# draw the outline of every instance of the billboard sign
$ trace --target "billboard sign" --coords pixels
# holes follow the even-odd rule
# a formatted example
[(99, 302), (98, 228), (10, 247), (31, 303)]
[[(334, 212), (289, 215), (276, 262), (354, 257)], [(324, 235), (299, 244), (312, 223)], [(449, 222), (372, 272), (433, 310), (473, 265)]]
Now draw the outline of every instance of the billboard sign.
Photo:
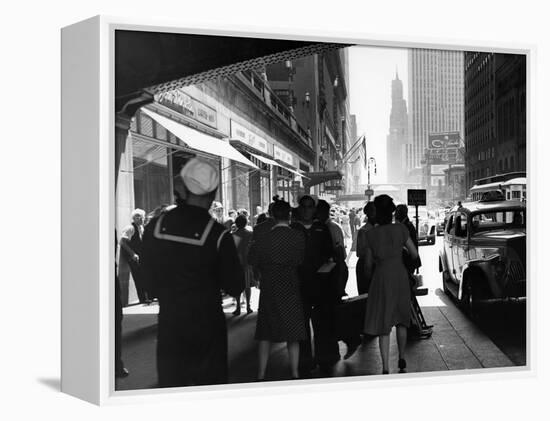
[(460, 137), (459, 132), (446, 132), (444, 133), (437, 133), (428, 135), (428, 143), (430, 149), (439, 149), (460, 148)]
[(449, 165), (443, 164), (432, 164), (431, 167), (431, 172), (430, 170), (431, 175), (442, 175), (446, 174), (443, 172), (449, 168)]

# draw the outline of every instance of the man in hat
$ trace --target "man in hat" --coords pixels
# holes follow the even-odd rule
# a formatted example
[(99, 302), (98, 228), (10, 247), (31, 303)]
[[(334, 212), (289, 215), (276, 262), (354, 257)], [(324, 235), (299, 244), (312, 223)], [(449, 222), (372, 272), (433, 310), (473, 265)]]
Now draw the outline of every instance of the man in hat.
[(219, 182), (218, 171), (207, 162), (194, 157), (184, 165), (180, 173), (182, 190), (177, 206), (162, 214), (148, 224), (144, 235), (142, 264), (155, 295), (159, 300), (160, 309), (158, 319), (157, 366), (160, 387), (218, 384), (228, 382), (227, 339), (226, 319), (222, 308), (220, 289), (232, 296), (239, 296), (244, 288), (244, 275), (232, 236), (223, 225), (215, 221), (209, 213)]

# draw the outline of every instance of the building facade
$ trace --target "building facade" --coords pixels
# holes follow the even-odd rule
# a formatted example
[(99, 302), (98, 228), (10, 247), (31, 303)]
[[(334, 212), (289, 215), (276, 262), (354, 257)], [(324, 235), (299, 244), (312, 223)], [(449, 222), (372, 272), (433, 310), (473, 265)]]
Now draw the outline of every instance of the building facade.
[(352, 129), (349, 108), (346, 50), (335, 50), (327, 53), (309, 56), (267, 67), (248, 70), (156, 95), (154, 102), (137, 111), (131, 123), (117, 175), (117, 227), (119, 231), (128, 224), (132, 209), (140, 208), (150, 213), (160, 206), (174, 203), (174, 190), (181, 167), (193, 156), (200, 156), (210, 161), (220, 172), (220, 186), (215, 199), (223, 204), (225, 211), (244, 208), (254, 215), (259, 207), (264, 212), (275, 194), (295, 205), (300, 195), (310, 191), (331, 199), (342, 191), (351, 165), (343, 165), (342, 158), (349, 147)]
[(458, 132), (462, 139), (464, 135), (464, 52), (421, 49), (409, 49), (408, 57), (409, 113), (409, 132), (410, 146), (405, 148), (405, 159), (408, 166), (407, 171), (410, 179), (414, 177), (413, 181), (420, 182), (427, 188), (426, 181), (418, 180), (418, 175), (426, 172), (422, 170), (427, 164), (424, 160), (430, 134), (449, 132)]
[(477, 180), (501, 174), (526, 170), (526, 60), (524, 55), (465, 52), (465, 158), (466, 184), (468, 189), (474, 186)]
[(305, 173), (300, 192), (313, 193), (330, 201), (349, 188), (351, 177), (351, 166), (342, 159), (350, 146), (351, 136), (351, 127), (349, 109), (349, 81), (346, 48), (271, 65), (266, 67), (266, 79), (272, 90), (291, 111), (298, 125), (304, 128), (307, 135), (311, 137), (315, 159), (308, 161), (300, 161), (300, 168)]
[(408, 175), (405, 170), (406, 158), (406, 150), (408, 142), (408, 122), (407, 105), (403, 95), (403, 84), (396, 71), (395, 79), (392, 82), (392, 104), (390, 116), (390, 124), (389, 133), (387, 137), (387, 182), (393, 184), (398, 184), (404, 182)]

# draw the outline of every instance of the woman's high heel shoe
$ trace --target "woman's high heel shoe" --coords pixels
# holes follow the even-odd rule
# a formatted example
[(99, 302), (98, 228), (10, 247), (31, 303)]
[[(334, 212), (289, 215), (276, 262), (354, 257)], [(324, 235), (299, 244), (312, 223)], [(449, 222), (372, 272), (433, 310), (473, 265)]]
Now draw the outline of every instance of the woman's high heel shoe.
[(406, 373), (406, 360), (402, 358), (401, 357), (398, 361), (399, 374), (400, 373)]

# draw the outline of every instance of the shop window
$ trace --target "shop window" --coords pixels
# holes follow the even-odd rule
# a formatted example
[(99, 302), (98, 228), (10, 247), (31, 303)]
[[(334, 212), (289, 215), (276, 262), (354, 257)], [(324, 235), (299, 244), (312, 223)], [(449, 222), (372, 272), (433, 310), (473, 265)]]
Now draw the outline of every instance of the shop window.
[(160, 205), (171, 203), (171, 187), (169, 163), (168, 162), (169, 149), (149, 142), (133, 139), (133, 170), (135, 207), (145, 210), (148, 214)]
[(153, 137), (153, 123), (152, 119), (147, 116), (141, 113), (140, 118), (140, 123), (139, 132), (144, 135), (146, 136)]
[(244, 166), (237, 164), (233, 164), (232, 168), (233, 190), (233, 208), (238, 209), (243, 208), (248, 210), (250, 214), (249, 189), (249, 179), (248, 168)]
[(155, 126), (156, 138), (160, 140), (168, 141), (168, 134), (169, 132), (162, 126), (156, 123), (155, 122)]

